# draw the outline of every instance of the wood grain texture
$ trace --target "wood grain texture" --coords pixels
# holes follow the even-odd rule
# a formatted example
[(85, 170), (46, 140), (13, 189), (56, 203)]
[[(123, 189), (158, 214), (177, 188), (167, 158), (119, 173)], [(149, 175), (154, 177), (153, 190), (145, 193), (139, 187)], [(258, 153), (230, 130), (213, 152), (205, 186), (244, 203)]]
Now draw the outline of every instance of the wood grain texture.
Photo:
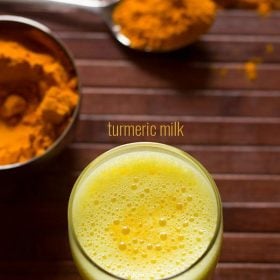
[[(73, 185), (80, 172), (86, 165), (103, 152), (122, 143), (141, 140), (159, 141), (177, 146), (200, 160), (213, 175), (221, 194), (223, 202), (225, 229), (223, 250), (220, 262), (216, 271), (215, 280), (280, 280), (280, 97), (280, 11), (266, 18), (259, 17), (256, 12), (244, 11), (221, 11), (211, 31), (195, 44), (178, 52), (166, 55), (145, 55), (123, 48), (113, 39), (104, 23), (96, 15), (64, 8), (54, 9), (47, 11), (40, 7), (5, 5), (0, 4), (0, 13), (26, 16), (44, 23), (52, 29), (74, 55), (81, 77), (83, 98), (79, 124), (72, 144), (44, 170), (11, 178), (0, 177), (0, 218), (1, 222), (0, 279), (9, 280), (81, 280), (71, 260), (67, 234), (67, 203)], [(109, 120), (115, 124), (144, 124), (148, 122), (158, 124), (180, 121), (185, 127), (185, 136), (180, 138), (164, 137), (108, 137), (107, 126)], [(250, 82), (244, 73), (244, 63), (255, 57), (261, 58), (262, 62), (258, 67), (258, 79)], [(266, 50), (271, 43), (273, 47), (272, 53)]]
[[(211, 90), (185, 90), (145, 89), (133, 88), (129, 89), (117, 88), (85, 88), (83, 92), (83, 96), (81, 112), (86, 115), (147, 115), (151, 116), (156, 115), (165, 115), (180, 116), (184, 115), (193, 116), (214, 116), (253, 117), (271, 117), (280, 118), (280, 92), (276, 91), (245, 91), (239, 90), (233, 91)], [(126, 106), (128, 102), (131, 106)]]
[[(0, 276), (5, 278), (7, 280), (33, 280), (37, 279), (48, 280), (81, 280), (72, 262), (67, 261), (61, 262), (40, 262), (23, 262), (1, 263), (0, 268)], [(226, 279), (233, 280), (245, 280), (266, 279), (275, 280), (279, 280), (280, 266), (276, 264), (261, 264), (222, 263), (217, 266), (215, 279), (220, 280)], [(25, 268), (30, 267), (30, 270)]]
[[(280, 65), (276, 64), (264, 64), (259, 66), (258, 75), (258, 79), (254, 82), (248, 80), (244, 73), (243, 64), (237, 63), (191, 63), (183, 59), (175, 61), (171, 59), (169, 61), (157, 58), (153, 61), (150, 59), (142, 59), (137, 62), (97, 60), (84, 60), (78, 61), (78, 66), (81, 76), (81, 81), (85, 86), (100, 87), (105, 87), (152, 88), (176, 88), (180, 90), (191, 89), (206, 89), (237, 90), (241, 89), (250, 90), (277, 90), (279, 86)], [(228, 75), (222, 77), (219, 71), (222, 67), (228, 69)], [(170, 72), (170, 69), (179, 69), (175, 72)], [(117, 71), (119, 75), (114, 75)]]
[[(257, 36), (253, 35), (238, 35), (232, 36), (221, 34), (209, 34), (202, 37), (200, 41), (187, 48), (187, 51), (183, 50), (172, 54), (173, 58), (186, 58), (190, 61), (224, 62), (239, 62), (243, 63), (248, 60), (257, 57), (261, 58), (262, 62), (271, 63), (279, 62), (280, 43), (279, 38), (265, 35), (261, 35)], [(133, 55), (134, 53), (122, 48), (116, 48), (115, 43), (111, 35), (107, 33), (98, 33), (94, 32), (80, 33), (76, 32), (60, 31), (58, 34), (64, 42), (71, 50), (77, 59), (94, 59), (117, 60), (124, 59)], [(268, 46), (272, 46), (272, 51), (267, 50)], [(83, 48), (83, 52), (80, 52), (81, 48)]]

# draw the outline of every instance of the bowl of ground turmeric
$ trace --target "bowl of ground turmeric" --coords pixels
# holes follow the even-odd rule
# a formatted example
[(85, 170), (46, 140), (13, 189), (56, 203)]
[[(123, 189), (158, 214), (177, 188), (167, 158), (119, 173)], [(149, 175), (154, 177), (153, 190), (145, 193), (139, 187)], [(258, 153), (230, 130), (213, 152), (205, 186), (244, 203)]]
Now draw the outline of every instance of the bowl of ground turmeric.
[(80, 101), (80, 95), (77, 72), (72, 57), (59, 40), (53, 36), (48, 28), (35, 21), (15, 16), (0, 16), (0, 171), (13, 170), (45, 162), (63, 149), (70, 139), (78, 116)]

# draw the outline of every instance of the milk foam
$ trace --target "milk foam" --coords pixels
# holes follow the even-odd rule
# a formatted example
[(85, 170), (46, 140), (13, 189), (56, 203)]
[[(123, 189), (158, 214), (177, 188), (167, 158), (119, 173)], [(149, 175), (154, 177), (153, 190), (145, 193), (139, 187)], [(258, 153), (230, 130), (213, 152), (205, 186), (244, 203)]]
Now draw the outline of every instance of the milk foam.
[(150, 152), (142, 151), (118, 156), (98, 166), (81, 184), (76, 194), (73, 206), (73, 214), (74, 228), (80, 243), (90, 258), (97, 264), (114, 275), (127, 279), (160, 279), (172, 276), (185, 270), (203, 255), (213, 238), (217, 222), (217, 206), (214, 192), (207, 178), (190, 164), (173, 156), (156, 152)]

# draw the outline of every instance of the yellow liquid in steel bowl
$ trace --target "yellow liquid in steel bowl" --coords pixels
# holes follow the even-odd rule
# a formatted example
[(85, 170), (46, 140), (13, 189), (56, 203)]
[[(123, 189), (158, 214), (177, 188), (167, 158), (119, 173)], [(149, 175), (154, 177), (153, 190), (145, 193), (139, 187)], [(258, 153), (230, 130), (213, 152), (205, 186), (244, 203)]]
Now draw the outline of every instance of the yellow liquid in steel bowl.
[[(160, 145), (154, 149), (137, 148), (137, 144), (131, 144), (132, 150), (120, 151), (98, 164), (93, 168), (89, 167), (78, 181), (70, 209), (74, 235), (79, 246), (77, 247), (70, 233), (70, 240), (74, 258), (82, 275), (88, 280), (119, 279), (134, 279), (139, 280), (162, 279), (178, 275), (176, 279), (206, 279), (214, 269), (219, 254), (221, 239), (221, 221), (219, 217), (219, 205), (217, 201), (217, 195), (213, 189), (212, 182), (192, 160), (185, 156), (173, 154), (168, 147)], [(208, 249), (216, 234), (216, 239), (212, 246), (212, 250)], [(179, 275), (190, 267), (189, 272)], [(193, 266), (201, 257), (202, 261)], [(206, 256), (202, 258), (208, 250)]]

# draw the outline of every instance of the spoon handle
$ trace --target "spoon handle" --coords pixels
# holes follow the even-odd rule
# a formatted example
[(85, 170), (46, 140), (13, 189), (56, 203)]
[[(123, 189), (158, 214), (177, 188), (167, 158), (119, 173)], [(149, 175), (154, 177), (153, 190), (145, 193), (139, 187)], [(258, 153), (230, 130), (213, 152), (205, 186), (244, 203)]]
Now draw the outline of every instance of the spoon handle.
[(118, 0), (66, 0), (0, 0), (0, 3), (12, 4), (16, 4), (33, 5), (31, 4), (38, 5), (42, 5), (46, 7), (52, 7), (55, 5), (72, 6), (70, 7), (76, 8), (83, 9), (91, 11), (95, 11), (97, 12), (104, 8), (108, 7), (114, 3), (118, 2)]

